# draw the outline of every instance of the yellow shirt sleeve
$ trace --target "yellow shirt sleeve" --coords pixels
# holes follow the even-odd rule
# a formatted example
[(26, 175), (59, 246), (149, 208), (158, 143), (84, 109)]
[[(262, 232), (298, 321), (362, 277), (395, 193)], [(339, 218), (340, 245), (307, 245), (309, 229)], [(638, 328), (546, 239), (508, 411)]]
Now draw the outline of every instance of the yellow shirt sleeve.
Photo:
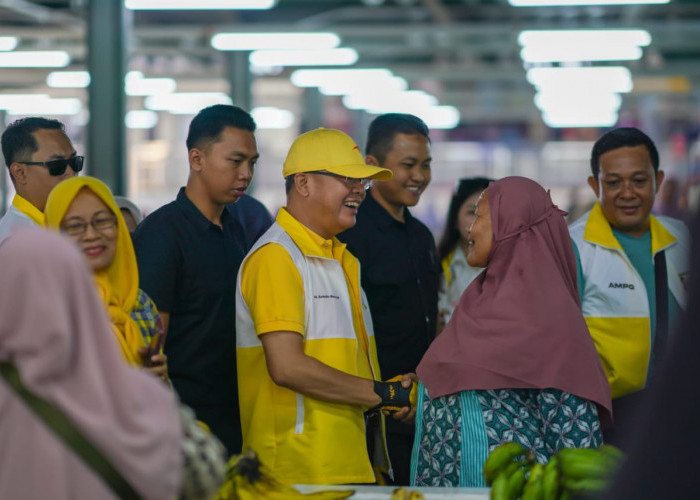
[(303, 283), (300, 274), (287, 250), (279, 244), (270, 243), (263, 246), (248, 257), (241, 271), (241, 293), (248, 307), (255, 326), (257, 335), (278, 331), (292, 331), (305, 335), (305, 315)]

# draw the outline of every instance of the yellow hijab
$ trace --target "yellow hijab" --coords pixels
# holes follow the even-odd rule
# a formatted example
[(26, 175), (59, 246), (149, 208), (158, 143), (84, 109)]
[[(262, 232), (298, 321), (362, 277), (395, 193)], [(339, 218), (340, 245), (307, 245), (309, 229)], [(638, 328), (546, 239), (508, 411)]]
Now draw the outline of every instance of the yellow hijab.
[(47, 228), (58, 230), (67, 210), (80, 191), (84, 188), (89, 189), (105, 203), (117, 218), (117, 227), (118, 231), (115, 257), (107, 269), (94, 273), (94, 279), (97, 285), (98, 292), (103, 302), (107, 306), (113, 330), (121, 348), (123, 357), (131, 364), (140, 366), (144, 363), (137, 350), (146, 345), (137, 324), (132, 320), (130, 314), (135, 304), (139, 287), (137, 263), (131, 238), (125, 222), (110, 190), (102, 181), (88, 176), (72, 177), (63, 181), (53, 188), (48, 198), (45, 210)]

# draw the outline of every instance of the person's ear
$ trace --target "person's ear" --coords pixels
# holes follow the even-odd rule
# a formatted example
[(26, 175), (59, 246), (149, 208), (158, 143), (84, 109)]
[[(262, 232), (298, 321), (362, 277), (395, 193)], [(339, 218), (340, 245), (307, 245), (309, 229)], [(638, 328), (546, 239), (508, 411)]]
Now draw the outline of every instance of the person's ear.
[(597, 199), (599, 199), (600, 191), (599, 179), (593, 176), (589, 176), (587, 180), (588, 184), (594, 192)]
[(371, 155), (367, 155), (365, 158), (365, 163), (368, 165), (376, 166), (380, 166), (380, 164), (378, 160), (375, 156)]
[(659, 193), (658, 192), (663, 181), (665, 177), (665, 175), (664, 171), (660, 170), (656, 172), (655, 176), (656, 184), (656, 188), (655, 193)]
[(294, 189), (303, 197), (308, 197), (310, 193), (309, 184), (309, 175), (305, 173), (297, 173), (294, 177)]
[(188, 158), (190, 166), (194, 171), (201, 172), (203, 165), (203, 160), (204, 154), (202, 150), (198, 148), (193, 148), (188, 151)]
[(19, 185), (23, 185), (27, 183), (26, 165), (18, 162), (13, 162), (10, 166), (10, 175), (14, 180), (15, 184)]

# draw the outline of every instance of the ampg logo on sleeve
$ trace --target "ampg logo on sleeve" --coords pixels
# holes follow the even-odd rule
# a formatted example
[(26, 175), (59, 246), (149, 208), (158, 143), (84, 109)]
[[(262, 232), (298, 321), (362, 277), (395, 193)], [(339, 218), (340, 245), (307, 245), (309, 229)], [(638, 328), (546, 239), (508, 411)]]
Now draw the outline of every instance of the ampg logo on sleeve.
[(609, 284), (609, 288), (627, 289), (634, 290), (635, 288), (634, 284), (630, 283), (616, 283), (610, 282)]

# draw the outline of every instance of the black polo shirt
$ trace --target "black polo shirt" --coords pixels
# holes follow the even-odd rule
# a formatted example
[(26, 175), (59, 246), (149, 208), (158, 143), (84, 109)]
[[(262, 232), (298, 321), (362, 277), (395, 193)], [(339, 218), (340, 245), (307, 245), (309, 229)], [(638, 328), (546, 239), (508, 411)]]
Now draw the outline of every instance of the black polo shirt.
[(205, 422), (226, 446), (230, 453), (240, 453), (242, 440), (240, 427), (235, 348), (235, 294), (237, 273), (246, 251), (242, 227), (226, 207), (221, 217), (222, 228), (209, 221), (185, 195), (185, 189), (181, 187), (176, 200), (155, 211), (140, 224), (134, 235), (134, 243), (139, 268), (140, 286), (154, 301), (159, 310), (169, 313), (170, 317), (165, 349), (168, 360), (169, 375), (178, 394), (183, 402), (193, 408), (199, 419)]
[(405, 223), (396, 221), (369, 193), (360, 207), (356, 225), (337, 236), (340, 240), (347, 243), (348, 249), (359, 259), (361, 266), (361, 284), (368, 298), (375, 335), (382, 378), (387, 379), (397, 375), (414, 371), (435, 335), (436, 328), (439, 275), (434, 239), (429, 229), (405, 209)]

